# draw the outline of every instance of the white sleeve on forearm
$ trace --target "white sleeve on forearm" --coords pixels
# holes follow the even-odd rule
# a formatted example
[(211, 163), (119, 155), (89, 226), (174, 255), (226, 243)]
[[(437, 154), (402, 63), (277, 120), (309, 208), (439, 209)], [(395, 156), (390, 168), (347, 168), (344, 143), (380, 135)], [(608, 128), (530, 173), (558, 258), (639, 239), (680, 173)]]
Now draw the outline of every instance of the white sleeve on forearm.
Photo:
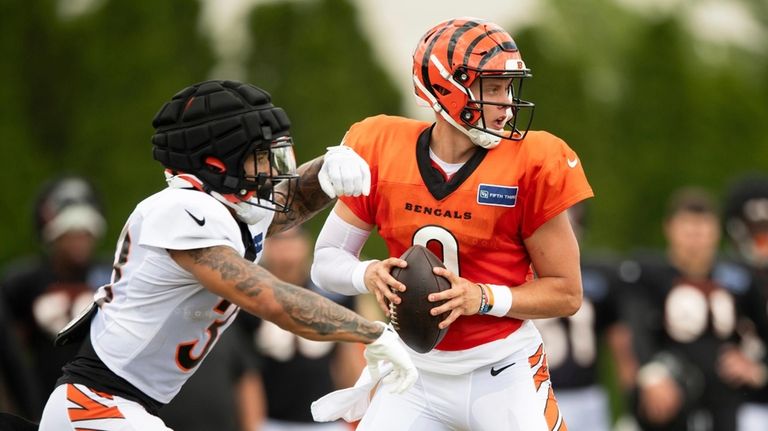
[(311, 269), (311, 279), (318, 286), (326, 290), (346, 295), (356, 295), (369, 292), (364, 283), (365, 269), (375, 260), (360, 262), (359, 256), (363, 246), (371, 232), (352, 225), (340, 218), (335, 212), (331, 211), (317, 239), (314, 252), (314, 259)]

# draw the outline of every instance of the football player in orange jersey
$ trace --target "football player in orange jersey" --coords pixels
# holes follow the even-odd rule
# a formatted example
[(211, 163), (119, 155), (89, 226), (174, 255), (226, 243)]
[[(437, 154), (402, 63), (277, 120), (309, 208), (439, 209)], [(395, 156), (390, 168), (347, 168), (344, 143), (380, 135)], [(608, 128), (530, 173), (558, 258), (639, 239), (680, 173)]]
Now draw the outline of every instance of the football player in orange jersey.
[[(326, 222), (316, 244), (312, 280), (325, 289), (350, 295), (372, 292), (386, 311), (386, 301), (400, 303), (396, 292), (407, 289), (388, 274), (393, 267), (405, 267), (405, 262), (397, 258), (359, 262), (359, 252), (374, 227), (388, 245), (389, 256), (399, 256), (414, 243), (426, 246), (443, 259), (446, 268), (433, 271), (452, 282), (449, 290), (430, 296), (429, 301), (447, 301), (431, 310), (432, 314), (449, 313), (439, 326), (450, 329), (434, 351), (422, 354), (410, 351), (421, 375), (414, 387), (397, 397), (378, 389), (370, 403), (346, 394), (329, 394), (313, 406), (316, 420), (328, 420), (340, 416), (351, 421), (363, 415), (360, 430), (566, 430), (551, 387), (542, 340), (530, 319), (573, 315), (582, 301), (578, 244), (564, 210), (593, 195), (576, 153), (560, 139), (544, 131), (528, 131), (534, 104), (521, 99), (522, 82), (531, 76), (512, 37), (497, 24), (473, 18), (458, 18), (439, 23), (420, 38), (412, 59), (416, 96), (436, 111), (434, 124), (392, 116), (374, 116), (351, 126), (343, 142), (367, 160), (372, 174), (370, 196), (341, 197)], [(354, 390), (365, 399), (365, 389), (376, 384), (363, 375)]]

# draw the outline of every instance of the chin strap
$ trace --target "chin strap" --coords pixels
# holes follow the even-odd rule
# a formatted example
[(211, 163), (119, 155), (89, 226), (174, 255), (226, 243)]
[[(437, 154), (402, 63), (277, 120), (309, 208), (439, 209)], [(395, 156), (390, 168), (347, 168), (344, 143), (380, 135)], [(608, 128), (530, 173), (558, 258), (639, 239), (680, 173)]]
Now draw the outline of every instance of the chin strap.
[(223, 195), (215, 191), (207, 189), (203, 183), (195, 175), (183, 173), (179, 173), (175, 175), (167, 169), (164, 173), (169, 188), (193, 188), (197, 190), (205, 192), (234, 211), (237, 218), (241, 221), (251, 225), (257, 223), (274, 211), (264, 207), (267, 202), (265, 201), (260, 202), (258, 206), (248, 201), (243, 201), (236, 198), (232, 199), (233, 195)]
[[(468, 130), (461, 128), (459, 130), (464, 130), (474, 144), (486, 149), (492, 149), (496, 147), (501, 141), (501, 137), (490, 134), (478, 129), (472, 129)], [(454, 126), (458, 126), (455, 123), (454, 121)]]

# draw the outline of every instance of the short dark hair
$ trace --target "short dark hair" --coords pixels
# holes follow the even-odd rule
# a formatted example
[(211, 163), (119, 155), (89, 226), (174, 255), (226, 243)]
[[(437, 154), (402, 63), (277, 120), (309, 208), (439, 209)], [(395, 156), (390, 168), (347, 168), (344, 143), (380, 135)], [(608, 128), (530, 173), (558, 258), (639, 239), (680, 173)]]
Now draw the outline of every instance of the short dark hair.
[(682, 212), (687, 212), (701, 214), (710, 214), (718, 217), (718, 210), (713, 197), (708, 191), (699, 187), (686, 186), (676, 190), (670, 197), (667, 202), (666, 219), (670, 219), (678, 214)]

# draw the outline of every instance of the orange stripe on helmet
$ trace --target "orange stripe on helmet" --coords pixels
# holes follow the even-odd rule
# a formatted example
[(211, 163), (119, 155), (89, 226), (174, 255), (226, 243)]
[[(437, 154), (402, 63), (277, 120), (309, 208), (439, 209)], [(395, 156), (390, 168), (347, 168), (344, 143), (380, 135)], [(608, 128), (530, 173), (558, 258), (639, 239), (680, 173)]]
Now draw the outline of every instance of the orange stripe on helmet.
[[(430, 76), (430, 58), (435, 55), (447, 70), (454, 74), (460, 66), (472, 69), (480, 69), (493, 61), (501, 53), (513, 54), (519, 57), (517, 46), (509, 34), (496, 24), (487, 21), (468, 19), (457, 19), (443, 22), (429, 30), (421, 40), (414, 53), (414, 72), (427, 90), (434, 95), (434, 80), (438, 78), (435, 69), (431, 71), (434, 76)], [(492, 69), (503, 69), (505, 65), (503, 59), (495, 64), (490, 64)], [(462, 85), (469, 86), (474, 79), (474, 72), (470, 79), (462, 82)]]
[(500, 29), (496, 29), (489, 31), (483, 26), (481, 34), (477, 34), (475, 38), (467, 45), (466, 51), (463, 60), (463, 64), (474, 67), (477, 67), (469, 63), (472, 58), (472, 55), (476, 50), (480, 52), (487, 52), (498, 45), (496, 39), (491, 37), (494, 33), (507, 33)]
[[(481, 23), (474, 21), (468, 21), (454, 32), (448, 45), (447, 57), (449, 61), (450, 65), (454, 64), (454, 57), (456, 45), (457, 45), (459, 40), (463, 38), (465, 34), (478, 27)], [(471, 33), (472, 34), (476, 33), (473, 30)]]

